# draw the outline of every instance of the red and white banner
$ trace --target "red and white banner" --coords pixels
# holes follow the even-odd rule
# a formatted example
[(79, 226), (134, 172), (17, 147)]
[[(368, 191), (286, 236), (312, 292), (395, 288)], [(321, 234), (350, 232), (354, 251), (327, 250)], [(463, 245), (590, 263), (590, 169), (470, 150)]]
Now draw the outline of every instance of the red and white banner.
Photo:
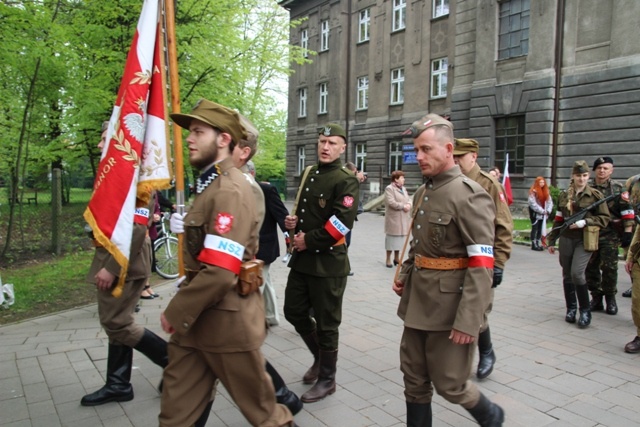
[(502, 184), (505, 190), (505, 194), (507, 199), (507, 204), (510, 205), (513, 203), (513, 198), (510, 180), (508, 168), (509, 164), (509, 154), (507, 153), (506, 155), (504, 169), (503, 179)]
[(153, 189), (169, 188), (172, 176), (169, 160), (169, 146), (161, 30), (159, 22), (159, 0), (145, 0), (135, 34), (128, 55), (122, 80), (107, 132), (106, 142), (94, 184), (94, 192), (84, 215), (99, 243), (108, 250), (122, 268), (118, 286), (113, 292), (114, 296), (120, 296), (128, 267), (136, 204), (136, 199), (148, 201)]

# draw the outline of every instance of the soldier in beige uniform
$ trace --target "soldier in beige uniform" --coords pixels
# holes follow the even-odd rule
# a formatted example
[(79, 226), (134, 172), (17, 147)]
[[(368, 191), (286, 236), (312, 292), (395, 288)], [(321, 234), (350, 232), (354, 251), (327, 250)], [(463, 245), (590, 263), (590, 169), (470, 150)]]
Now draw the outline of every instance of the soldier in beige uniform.
[[(154, 333), (135, 322), (134, 311), (142, 290), (151, 273), (151, 244), (148, 234), (148, 229), (154, 201), (150, 196), (148, 204), (137, 198), (130, 252), (129, 265), (122, 295), (118, 298), (114, 297), (111, 292), (118, 282), (121, 268), (113, 256), (94, 240), (96, 251), (86, 279), (91, 283), (95, 283), (97, 290), (98, 312), (101, 325), (109, 338), (106, 379), (106, 384), (98, 390), (81, 398), (81, 406), (95, 406), (114, 401), (120, 402), (133, 400), (134, 395), (130, 380), (132, 368), (133, 349), (138, 350), (163, 369), (167, 364), (167, 342)], [(103, 150), (105, 145), (108, 122), (103, 122), (102, 134), (98, 149)]]
[(434, 389), (449, 402), (463, 405), (481, 426), (501, 426), (504, 419), (503, 409), (488, 400), (469, 379), (477, 338), (484, 325), (485, 314), (491, 302), (494, 258), (493, 254), (495, 219), (494, 203), (488, 193), (476, 182), (464, 176), (454, 162), (453, 154), (454, 144), (452, 124), (438, 115), (429, 114), (414, 123), (404, 134), (412, 136), (419, 166), (426, 181), (414, 194), (414, 222), (409, 255), (393, 285), (394, 292), (401, 296), (397, 314), (404, 322), (404, 330), (400, 346), (400, 361), (404, 379), (408, 427), (432, 426), (431, 403)]
[(190, 130), (188, 140), (190, 164), (203, 171), (197, 182), (196, 197), (184, 221), (186, 279), (161, 316), (161, 324), (165, 332), (172, 334), (169, 344), (169, 363), (164, 373), (164, 386), (161, 403), (160, 426), (189, 426), (194, 424), (207, 408), (217, 380), (221, 381), (242, 413), (252, 426), (272, 426), (293, 425), (291, 413), (286, 406), (277, 404), (272, 383), (264, 368), (265, 362), (260, 350), (266, 334), (264, 306), (255, 281), (250, 291), (242, 296), (239, 278), (246, 262), (253, 259), (257, 250), (259, 223), (255, 198), (251, 196), (251, 186), (248, 180), (233, 164), (231, 153), (236, 143), (247, 136), (236, 113), (211, 101), (200, 100), (190, 114), (171, 114), (172, 119), (179, 125)]
[(454, 159), (464, 174), (481, 185), (484, 190), (492, 197), (496, 209), (494, 252), (494, 265), (491, 303), (485, 315), (485, 328), (481, 330), (478, 341), (479, 361), (476, 374), (479, 379), (483, 379), (489, 376), (493, 369), (496, 359), (495, 353), (493, 349), (488, 321), (488, 316), (492, 309), (494, 289), (502, 282), (505, 265), (511, 255), (513, 223), (511, 213), (508, 206), (502, 185), (490, 174), (481, 170), (476, 161), (479, 148), (478, 141), (471, 139), (455, 139)]

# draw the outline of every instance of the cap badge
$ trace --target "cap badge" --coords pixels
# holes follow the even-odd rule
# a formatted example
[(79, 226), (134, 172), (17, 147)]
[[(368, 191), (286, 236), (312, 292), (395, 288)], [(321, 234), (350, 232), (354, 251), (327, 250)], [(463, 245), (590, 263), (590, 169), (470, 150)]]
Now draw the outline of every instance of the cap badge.
[(423, 126), (427, 127), (425, 126), (427, 126), (433, 121), (431, 120), (429, 120), (425, 122), (424, 121)]
[(323, 134), (326, 136), (331, 136), (331, 128), (330, 126), (326, 126), (325, 125)]

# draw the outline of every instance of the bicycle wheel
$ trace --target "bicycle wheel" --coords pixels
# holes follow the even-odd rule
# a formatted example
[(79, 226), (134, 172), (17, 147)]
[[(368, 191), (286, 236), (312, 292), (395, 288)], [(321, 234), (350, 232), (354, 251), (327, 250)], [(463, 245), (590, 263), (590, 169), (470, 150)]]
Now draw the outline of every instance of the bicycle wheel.
[(162, 278), (171, 279), (177, 278), (179, 273), (178, 262), (178, 239), (173, 236), (166, 236), (157, 240), (154, 245), (154, 249), (156, 260), (156, 271)]

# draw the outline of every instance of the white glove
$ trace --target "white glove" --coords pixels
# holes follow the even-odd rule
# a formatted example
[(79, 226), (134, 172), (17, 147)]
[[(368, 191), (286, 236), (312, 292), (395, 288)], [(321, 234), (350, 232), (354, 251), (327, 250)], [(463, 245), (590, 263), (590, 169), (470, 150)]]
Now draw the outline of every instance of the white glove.
[(582, 219), (584, 220), (579, 220), (575, 222), (575, 224), (577, 228), (584, 228), (586, 225), (586, 220)]
[(184, 214), (175, 213), (171, 215), (170, 220), (170, 229), (172, 233), (177, 234), (184, 233), (184, 220), (185, 214)]

